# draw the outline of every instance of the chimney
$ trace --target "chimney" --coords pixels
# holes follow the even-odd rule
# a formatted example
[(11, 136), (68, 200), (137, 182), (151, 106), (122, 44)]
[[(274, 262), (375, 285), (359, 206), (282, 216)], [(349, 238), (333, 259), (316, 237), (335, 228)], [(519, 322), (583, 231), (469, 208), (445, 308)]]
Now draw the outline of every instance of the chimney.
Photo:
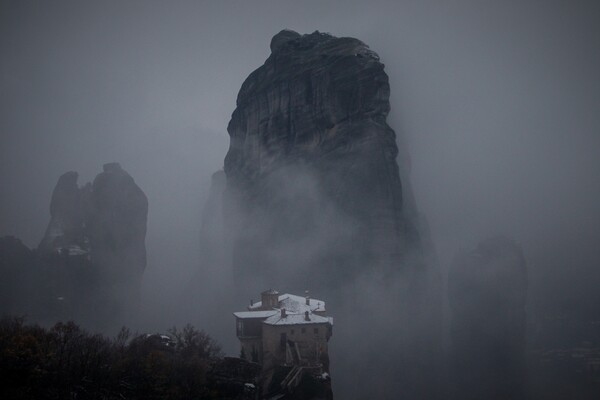
[(254, 303), (252, 298), (250, 301), (250, 306), (252, 307)]
[(305, 319), (306, 321), (310, 321), (309, 312), (307, 311), (305, 311)]
[(269, 289), (269, 290), (262, 292), (261, 295), (262, 305), (261, 309), (265, 310), (269, 310), (274, 308), (278, 308), (278, 302), (279, 292), (273, 289)]
[(282, 308), (281, 311), (281, 318), (286, 318), (286, 312), (285, 308)]
[(310, 300), (309, 291), (307, 290), (306, 289), (305, 294), (306, 305), (310, 305)]

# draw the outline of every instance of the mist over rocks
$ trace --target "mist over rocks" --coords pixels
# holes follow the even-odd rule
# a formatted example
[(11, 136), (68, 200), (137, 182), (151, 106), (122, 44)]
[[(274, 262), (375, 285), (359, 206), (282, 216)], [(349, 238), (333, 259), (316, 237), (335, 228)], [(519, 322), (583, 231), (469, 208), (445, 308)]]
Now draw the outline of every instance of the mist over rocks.
[(51, 251), (56, 248), (63, 247), (76, 243), (79, 246), (87, 247), (85, 241), (79, 241), (83, 235), (84, 218), (82, 204), (82, 192), (77, 183), (78, 177), (78, 173), (72, 170), (61, 175), (53, 191), (50, 206), (50, 211), (51, 219), (46, 230), (46, 232), (38, 248), (43, 251)]
[(146, 195), (135, 183), (132, 177), (117, 163), (104, 164), (103, 171), (94, 179), (89, 198), (84, 204), (85, 210), (85, 228), (89, 237), (93, 259), (111, 274), (121, 275), (127, 279), (140, 280), (146, 265), (146, 255), (145, 242), (148, 208), (148, 201)]
[(516, 399), (527, 398), (526, 347), (526, 329), (527, 267), (523, 251), (517, 243), (505, 237), (494, 237), (481, 241), (474, 250), (460, 252), (456, 257), (449, 271), (448, 284), (448, 297), (451, 310), (451, 331), (452, 349), (450, 358), (452, 390), (452, 398), (461, 399)]
[[(225, 182), (215, 180), (205, 209), (202, 233), (202, 286), (217, 285), (205, 293), (206, 301), (235, 309), (248, 302), (248, 296), (273, 287), (302, 293), (306, 289), (327, 300), (334, 312), (338, 333), (331, 342), (332, 376), (335, 396), (341, 398), (396, 398), (401, 395), (411, 398), (435, 398), (439, 376), (441, 335), (441, 286), (424, 220), (419, 213), (411, 193), (406, 160), (400, 160), (404, 168), (399, 169), (396, 133), (385, 121), (390, 110), (388, 77), (378, 55), (360, 40), (317, 32), (303, 35), (284, 29), (272, 38), (270, 57), (242, 83), (228, 128), (230, 146), (224, 161)], [(224, 313), (202, 311), (207, 319), (222, 325), (226, 337), (231, 321)], [(231, 281), (218, 285), (224, 277), (231, 276)]]
[[(527, 326), (528, 376), (533, 398), (600, 398), (600, 267), (600, 156), (600, 112), (599, 2), (476, 2), (381, 1), (377, 2), (238, 2), (235, 7), (225, 2), (76, 2), (60, 0), (53, 2), (2, 2), (0, 14), (2, 61), (0, 65), (1, 159), (0, 238), (10, 234), (4, 245), (13, 256), (1, 252), (0, 309), (22, 310), (34, 303), (52, 310), (35, 316), (28, 312), (27, 322), (49, 315), (72, 315), (73, 306), (103, 312), (104, 307), (72, 300), (95, 297), (93, 267), (84, 243), (69, 249), (70, 239), (58, 244), (63, 254), (51, 250), (52, 265), (36, 249), (51, 218), (48, 209), (53, 188), (62, 172), (77, 170), (80, 186), (93, 180), (105, 162), (118, 159), (147, 195), (150, 205), (146, 243), (148, 259), (143, 279), (140, 324), (126, 323), (149, 334), (191, 322), (222, 342), (228, 355), (240, 354), (230, 311), (244, 310), (259, 290), (274, 288), (325, 299), (336, 325), (330, 346), (332, 385), (337, 398), (382, 398), (375, 393), (363, 394), (367, 387), (397, 398), (412, 398), (406, 392), (389, 387), (422, 364), (406, 362), (400, 350), (413, 346), (428, 329), (413, 329), (414, 321), (430, 315), (426, 307), (439, 304), (422, 295), (417, 306), (403, 300), (424, 286), (435, 292), (426, 275), (409, 276), (407, 270), (436, 272), (435, 259), (428, 251), (434, 243), (443, 282), (445, 350), (452, 351), (451, 327), (453, 314), (447, 300), (447, 273), (459, 248), (475, 251), (478, 241), (497, 231), (514, 238), (527, 255)], [(363, 248), (360, 220), (342, 211), (322, 187), (320, 172), (307, 160), (304, 170), (288, 165), (278, 170), (281, 189), (273, 182), (268, 189), (278, 195), (277, 205), (298, 212), (278, 222), (267, 209), (263, 220), (243, 226), (234, 212), (241, 205), (223, 170), (208, 202), (211, 173), (222, 169), (230, 138), (226, 131), (241, 85), (250, 73), (315, 29), (356, 38), (377, 52), (389, 78), (391, 109), (385, 120), (396, 134), (403, 217), (413, 223), (421, 249), (403, 256), (410, 261), (393, 268), (353, 256)], [(266, 247), (264, 264), (253, 261), (251, 247)], [(244, 247), (235, 253), (237, 272), (233, 273), (233, 239), (241, 236)], [(367, 363), (373, 354), (383, 354), (393, 362)], [(287, 202), (301, 196), (307, 200), (304, 208)], [(433, 241), (429, 239), (422, 212), (429, 220)], [(180, 290), (188, 283), (194, 299)], [(266, 273), (254, 273), (257, 265), (265, 265)], [(287, 225), (297, 229), (295, 242)], [(326, 273), (339, 268), (347, 275)], [(296, 30), (277, 34), (283, 27)], [(403, 362), (402, 369), (388, 367)], [(280, 230), (267, 236), (273, 226)], [(76, 318), (76, 322), (99, 331)]]
[(77, 182), (78, 172), (70, 171), (60, 177), (53, 192), (50, 208), (51, 219), (38, 249), (39, 256), (45, 266), (61, 272), (61, 276), (52, 279), (55, 283), (52, 293), (53, 300), (60, 299), (61, 318), (76, 318), (80, 321), (94, 320), (100, 329), (129, 322), (133, 319), (139, 305), (141, 280), (146, 264), (146, 253), (145, 242), (148, 208), (148, 201), (145, 194), (137, 185), (132, 177), (117, 162), (103, 165), (103, 170), (92, 182), (79, 187)]
[[(332, 280), (351, 280), (366, 270), (377, 270), (385, 273), (401, 269), (401, 264), (421, 249), (420, 236), (413, 221), (404, 214), (402, 184), (396, 159), (398, 152), (395, 133), (387, 124), (386, 117), (390, 109), (388, 78), (378, 56), (359, 40), (352, 38), (338, 38), (319, 31), (304, 36), (285, 29), (273, 37), (271, 45), (272, 53), (263, 65), (252, 73), (242, 85), (228, 129), (231, 140), (224, 167), (227, 178), (227, 191), (234, 204), (234, 215), (242, 219), (235, 252), (244, 262), (233, 266), (238, 274), (252, 274), (259, 268), (276, 276), (283, 262), (274, 248), (304, 242), (298, 253), (306, 252), (306, 241), (319, 232), (313, 255), (317, 258), (302, 258), (296, 269), (304, 284)], [(302, 274), (314, 276), (310, 283)], [(263, 239), (269, 246), (257, 245)]]
[(29, 309), (32, 302), (31, 297), (23, 296), (22, 291), (31, 287), (31, 283), (35, 276), (35, 271), (33, 267), (35, 263), (35, 256), (34, 252), (22, 243), (19, 239), (12, 236), (0, 237), (0, 315), (21, 313), (25, 310)]

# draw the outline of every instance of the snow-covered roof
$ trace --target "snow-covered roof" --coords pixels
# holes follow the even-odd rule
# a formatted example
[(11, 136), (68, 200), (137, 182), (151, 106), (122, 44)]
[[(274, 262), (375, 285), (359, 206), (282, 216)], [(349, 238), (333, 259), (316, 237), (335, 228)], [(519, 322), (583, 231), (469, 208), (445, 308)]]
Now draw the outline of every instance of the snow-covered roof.
[(306, 320), (304, 313), (300, 314), (287, 314), (284, 318), (278, 313), (266, 319), (263, 323), (270, 325), (288, 325), (311, 324), (321, 324), (328, 323), (333, 325), (333, 319), (330, 317), (324, 317), (314, 314), (309, 314), (309, 320)]
[(244, 319), (255, 318), (267, 318), (273, 315), (280, 313), (278, 310), (268, 310), (266, 311), (256, 311), (236, 312), (232, 314), (238, 318)]
[[(301, 296), (285, 293), (278, 296), (278, 309), (285, 308), (288, 313), (304, 313), (305, 311), (314, 312), (325, 312), (325, 302), (321, 300), (310, 298), (309, 301), (309, 305), (306, 305), (306, 298)], [(260, 300), (247, 308), (250, 310), (256, 310), (262, 308), (262, 303)]]
[[(308, 305), (306, 297), (286, 293), (277, 296), (278, 301), (277, 305), (266, 310), (262, 310), (262, 302), (257, 302), (248, 307), (248, 311), (233, 313), (236, 318), (243, 319), (263, 319), (265, 324), (272, 325), (320, 324), (329, 324), (333, 325), (333, 319), (316, 314), (325, 312), (325, 302), (321, 300), (317, 299), (308, 298)], [(279, 294), (276, 290), (271, 289), (262, 293), (264, 294)], [(285, 317), (281, 316), (282, 310), (285, 310)], [(306, 317), (307, 312), (309, 317), (307, 322)]]

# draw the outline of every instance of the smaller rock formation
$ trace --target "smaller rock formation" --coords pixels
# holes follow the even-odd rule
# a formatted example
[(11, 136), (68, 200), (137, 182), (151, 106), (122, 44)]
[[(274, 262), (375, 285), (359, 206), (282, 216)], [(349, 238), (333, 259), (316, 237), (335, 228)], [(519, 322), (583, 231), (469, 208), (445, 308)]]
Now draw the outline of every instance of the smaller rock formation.
[(33, 267), (35, 260), (35, 254), (17, 238), (10, 236), (0, 238), (0, 316), (7, 315), (19, 315), (29, 310), (33, 299), (29, 296), (24, 296), (23, 293), (29, 293), (33, 296), (37, 293), (30, 290), (31, 280), (35, 277)]
[(84, 225), (82, 204), (81, 200), (82, 192), (77, 184), (78, 177), (78, 173), (74, 171), (69, 171), (61, 176), (53, 192), (50, 207), (51, 219), (43, 239), (38, 248), (45, 253), (54, 249), (66, 249), (70, 246), (77, 246), (81, 249), (87, 249), (87, 244), (82, 241), (85, 236), (83, 232)]
[(61, 176), (53, 192), (50, 209), (51, 219), (45, 234), (38, 248), (41, 257), (45, 263), (52, 266), (55, 276), (52, 297), (60, 300), (62, 312), (56, 317), (63, 318), (76, 318), (81, 321), (92, 318), (99, 326), (129, 323), (138, 307), (142, 275), (146, 264), (145, 238), (148, 203), (146, 196), (133, 179), (118, 163), (104, 164), (103, 172), (96, 177), (92, 184), (88, 183), (81, 187), (77, 185), (78, 172), (70, 171)]
[[(94, 180), (90, 192), (83, 191), (83, 203), (85, 219), (85, 232), (89, 239), (92, 261), (100, 268), (107, 279), (107, 283), (113, 291), (114, 306), (119, 308), (126, 307), (129, 302), (139, 302), (141, 278), (146, 265), (146, 256), (145, 241), (148, 206), (148, 202), (144, 193), (135, 183), (132, 177), (116, 163), (104, 164), (104, 170)], [(136, 309), (138, 304), (132, 304)]]
[(526, 263), (521, 248), (509, 239), (498, 237), (482, 241), (474, 251), (460, 253), (455, 259), (449, 272), (448, 283), (449, 304), (452, 312), (451, 328), (452, 350), (450, 374), (453, 398), (468, 399), (519, 399), (525, 397), (525, 347), (526, 319), (525, 310), (527, 287)]

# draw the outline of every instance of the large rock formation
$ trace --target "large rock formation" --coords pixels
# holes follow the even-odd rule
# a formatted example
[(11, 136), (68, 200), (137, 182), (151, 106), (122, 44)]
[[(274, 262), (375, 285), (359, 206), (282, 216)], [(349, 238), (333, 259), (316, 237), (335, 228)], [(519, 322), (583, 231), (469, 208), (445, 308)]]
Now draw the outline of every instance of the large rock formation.
[[(282, 287), (291, 291), (308, 289), (331, 298), (337, 324), (353, 334), (343, 335), (333, 344), (332, 369), (333, 383), (338, 382), (342, 398), (431, 397), (438, 368), (433, 356), (439, 350), (440, 308), (437, 274), (426, 253), (417, 210), (397, 162), (398, 150), (395, 133), (385, 121), (390, 108), (388, 78), (378, 56), (361, 41), (317, 32), (305, 36), (285, 29), (272, 39), (270, 55), (263, 65), (249, 75), (241, 87), (228, 129), (231, 141), (224, 165), (226, 180), (223, 191), (224, 236), (219, 240), (209, 232), (202, 233), (232, 256), (221, 256), (220, 268), (230, 264), (236, 284), (236, 301), (245, 301), (248, 295), (268, 287)], [(365, 371), (360, 382), (352, 378), (358, 365), (377, 366), (378, 372)], [(214, 207), (206, 212), (214, 229), (214, 217), (221, 209)], [(214, 262), (214, 251), (210, 249), (204, 259)]]
[(82, 202), (82, 191), (78, 186), (77, 182), (78, 178), (78, 173), (74, 171), (70, 171), (60, 176), (53, 192), (50, 207), (51, 220), (47, 227), (46, 232), (39, 246), (39, 250), (46, 251), (62, 248), (69, 245), (76, 245), (81, 249), (87, 249), (88, 245), (83, 239), (85, 239), (85, 235), (83, 231), (84, 221)]
[(303, 36), (288, 30), (276, 34), (271, 43), (272, 53), (263, 65), (251, 74), (242, 85), (228, 129), (231, 141), (225, 162), (230, 216), (236, 225), (234, 267), (239, 275), (266, 273), (279, 280), (282, 270), (295, 271), (300, 283), (314, 287), (315, 283), (342, 279), (352, 279), (365, 270), (392, 271), (408, 267), (407, 259), (421, 250), (420, 239), (414, 222), (407, 218), (403, 206), (403, 191), (396, 159), (398, 152), (395, 133), (387, 124), (386, 117), (390, 109), (388, 78), (378, 56), (359, 40), (351, 38), (338, 38), (319, 32)]
[(456, 258), (449, 272), (448, 285), (449, 303), (452, 311), (451, 330), (452, 345), (451, 366), (451, 380), (453, 387), (453, 399), (515, 399), (526, 398), (525, 383), (525, 374), (526, 319), (525, 310), (527, 290), (527, 277), (526, 264), (522, 249), (511, 240), (501, 237), (484, 240), (473, 251), (460, 253)]
[(77, 183), (78, 173), (71, 171), (61, 176), (53, 192), (50, 209), (51, 219), (38, 249), (45, 262), (51, 264), (56, 271), (62, 271), (62, 276), (55, 279), (54, 297), (60, 299), (62, 311), (61, 318), (76, 318), (80, 321), (94, 320), (99, 327), (130, 322), (139, 304), (141, 279), (146, 263), (145, 239), (148, 204), (146, 196), (133, 179), (118, 163), (104, 164), (103, 172), (94, 179), (93, 184), (88, 183), (80, 188)]

